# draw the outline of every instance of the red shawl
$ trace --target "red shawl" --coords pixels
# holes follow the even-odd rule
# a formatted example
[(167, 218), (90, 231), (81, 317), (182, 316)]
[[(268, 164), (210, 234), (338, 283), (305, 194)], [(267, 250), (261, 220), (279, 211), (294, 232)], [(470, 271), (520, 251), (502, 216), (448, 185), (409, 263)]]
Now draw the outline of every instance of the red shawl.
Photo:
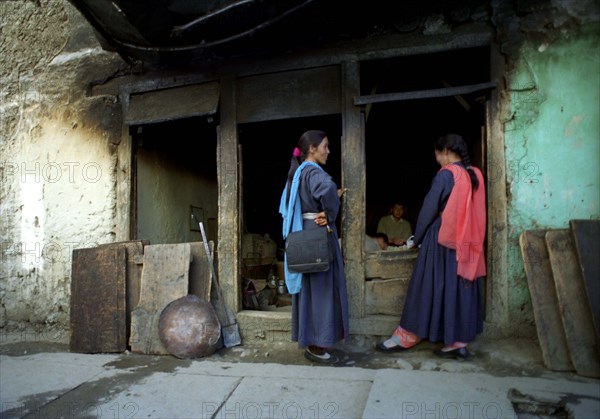
[(469, 174), (465, 168), (454, 164), (448, 164), (439, 170), (448, 170), (453, 174), (454, 186), (442, 215), (442, 220), (438, 240), (441, 245), (456, 250), (456, 257), (458, 264), (458, 275), (468, 280), (473, 281), (478, 278), (486, 275), (485, 257), (483, 245), (485, 237), (486, 225), (486, 203), (484, 181), (480, 169), (471, 166), (479, 182), (478, 188), (473, 190)]

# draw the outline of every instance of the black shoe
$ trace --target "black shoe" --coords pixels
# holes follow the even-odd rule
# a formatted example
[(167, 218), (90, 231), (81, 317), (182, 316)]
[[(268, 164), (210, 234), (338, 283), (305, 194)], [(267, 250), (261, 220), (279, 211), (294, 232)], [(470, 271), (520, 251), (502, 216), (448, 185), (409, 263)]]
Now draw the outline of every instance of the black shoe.
[(390, 347), (385, 346), (383, 342), (378, 342), (375, 347), (376, 350), (382, 352), (387, 353), (400, 352), (408, 350), (410, 348), (406, 348), (400, 345), (397, 345)]
[(325, 351), (323, 355), (318, 355), (313, 353), (307, 348), (304, 353), (304, 357), (309, 360), (315, 362), (325, 364), (335, 364), (340, 361), (339, 360), (336, 356), (326, 352)]
[(438, 349), (434, 351), (434, 354), (440, 357), (445, 358), (453, 358), (457, 360), (462, 361), (469, 359), (472, 355), (471, 354), (466, 347), (461, 347), (463, 348), (458, 348), (447, 351), (443, 351), (442, 349)]

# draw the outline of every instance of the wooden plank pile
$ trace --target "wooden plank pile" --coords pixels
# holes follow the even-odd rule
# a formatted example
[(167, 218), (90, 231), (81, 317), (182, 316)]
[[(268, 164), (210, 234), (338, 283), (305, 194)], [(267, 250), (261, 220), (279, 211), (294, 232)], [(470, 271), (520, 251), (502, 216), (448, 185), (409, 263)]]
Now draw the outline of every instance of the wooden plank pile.
[(520, 235), (520, 245), (524, 263), (543, 360), (547, 368), (556, 371), (574, 371), (579, 375), (591, 377), (600, 377), (600, 252), (600, 220), (571, 220), (569, 229), (528, 230)]
[(73, 250), (71, 286), (71, 329), (70, 350), (74, 352), (89, 353), (123, 352), (129, 348), (133, 352), (148, 354), (168, 354), (159, 338), (158, 325), (160, 314), (169, 303), (190, 293), (210, 302), (211, 294), (211, 271), (202, 242), (152, 245), (144, 241), (130, 241), (100, 245), (94, 248), (77, 249)]

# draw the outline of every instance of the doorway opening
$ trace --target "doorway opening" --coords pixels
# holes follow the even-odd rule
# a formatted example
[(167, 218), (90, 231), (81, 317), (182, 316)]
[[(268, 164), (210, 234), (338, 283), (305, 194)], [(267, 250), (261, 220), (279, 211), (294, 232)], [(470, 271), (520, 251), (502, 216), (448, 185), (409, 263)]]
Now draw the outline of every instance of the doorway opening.
[[(433, 144), (436, 139), (447, 133), (459, 134), (466, 140), (473, 165), (481, 168), (485, 177), (486, 123), (486, 111), (491, 87), (490, 47), (480, 47), (365, 62), (361, 63), (361, 96), (388, 94), (385, 99), (392, 98), (396, 101), (376, 102), (365, 105), (365, 138), (366, 182), (365, 233), (370, 235), (376, 233), (379, 220), (388, 213), (394, 203), (404, 203), (405, 211), (402, 218), (409, 222), (414, 234), (419, 213), (432, 180), (440, 168), (435, 159)], [(365, 271), (365, 314), (400, 316), (417, 253), (397, 251), (392, 255), (380, 256), (377, 251), (368, 253)], [(459, 86), (461, 91), (472, 93), (456, 94)], [(394, 269), (385, 268), (393, 263)], [(374, 282), (373, 278), (383, 279)]]
[[(341, 185), (341, 146), (340, 142), (342, 125), (340, 115), (327, 115), (241, 124), (238, 126), (239, 134), (241, 172), (241, 226), (242, 300), (244, 308), (249, 309), (288, 311), (291, 307), (291, 298), (283, 284), (284, 277), (283, 270), (284, 242), (282, 235), (282, 219), (279, 211), (280, 201), (290, 166), (293, 151), (300, 137), (305, 131), (315, 129), (324, 131), (328, 134), (331, 154), (324, 169), (333, 179), (337, 185)], [(254, 307), (246, 294), (255, 288), (258, 293), (258, 300)]]
[(147, 240), (152, 244), (178, 243), (202, 241), (198, 222), (202, 221), (205, 227), (208, 240), (217, 241), (218, 192), (217, 183), (216, 148), (217, 140), (215, 117), (205, 116), (129, 127), (133, 142), (133, 171), (134, 175), (132, 204), (132, 229), (133, 239)]
[(328, 134), (331, 153), (324, 170), (331, 175), (338, 186), (341, 184), (341, 115), (329, 115), (325, 116), (298, 118), (243, 124), (239, 124), (239, 142), (241, 147), (242, 175), (242, 202), (243, 208), (242, 233), (268, 234), (277, 244), (278, 248), (283, 249), (282, 220), (279, 211), (280, 198), (283, 190), (289, 169), (293, 151), (302, 133), (312, 129), (322, 130)]
[[(390, 206), (397, 201), (404, 202), (407, 208), (403, 217), (411, 223), (413, 232), (423, 199), (429, 189), (431, 181), (439, 169), (434, 157), (433, 142), (439, 137), (447, 133), (461, 134), (468, 144), (472, 162), (485, 172), (485, 130), (487, 91), (478, 91), (473, 93), (453, 96), (375, 103), (366, 106), (365, 113), (366, 197), (366, 234), (376, 233), (378, 219), (389, 212)], [(387, 93), (412, 92), (471, 85), (490, 81), (490, 51), (488, 46), (365, 62), (361, 63), (361, 95), (367, 95)]]

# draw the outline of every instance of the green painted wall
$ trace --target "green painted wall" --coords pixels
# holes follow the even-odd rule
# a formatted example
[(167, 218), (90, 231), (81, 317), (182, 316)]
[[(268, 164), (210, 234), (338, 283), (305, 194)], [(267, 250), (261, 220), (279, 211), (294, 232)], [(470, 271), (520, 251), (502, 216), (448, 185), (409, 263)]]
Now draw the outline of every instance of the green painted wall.
[(600, 25), (594, 24), (582, 28), (580, 34), (567, 36), (557, 42), (526, 42), (507, 77), (508, 89), (511, 93), (511, 113), (505, 116), (505, 135), (508, 190), (509, 255), (508, 268), (511, 294), (509, 299), (511, 318), (520, 323), (533, 323), (527, 286), (518, 241), (519, 236), (525, 229), (544, 228), (567, 228), (570, 219), (600, 219)]

